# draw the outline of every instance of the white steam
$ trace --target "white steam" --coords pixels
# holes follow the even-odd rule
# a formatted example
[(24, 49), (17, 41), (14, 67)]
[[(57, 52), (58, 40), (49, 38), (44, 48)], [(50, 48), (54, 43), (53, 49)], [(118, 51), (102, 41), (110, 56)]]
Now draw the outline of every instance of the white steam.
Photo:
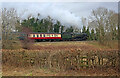
[(2, 7), (5, 8), (15, 8), (17, 10), (18, 14), (21, 19), (25, 19), (29, 17), (27, 16), (33, 15), (31, 16), (37, 17), (38, 13), (40, 13), (40, 17), (43, 18), (45, 18), (49, 16), (53, 19), (60, 21), (61, 23), (62, 24), (69, 27), (70, 26), (75, 26), (79, 28), (82, 28), (81, 17), (83, 17), (87, 18), (90, 14), (92, 10), (100, 7), (104, 7), (109, 9), (114, 10), (117, 12), (118, 10), (118, 5), (117, 1), (116, 3), (107, 2), (109, 3), (99, 3), (101, 2), (95, 3), (96, 2), (90, 3), (75, 3), (73, 2), (69, 3), (71, 2), (66, 3), (62, 2), (64, 3), (61, 2), (61, 3), (50, 2), (52, 3), (48, 2), (41, 2), (37, 3), (33, 2), (24, 2), (26, 3), (18, 2), (8, 3), (10, 2), (6, 3), (2, 3)]
[[(31, 16), (37, 17), (38, 13), (40, 13), (40, 17), (43, 18), (45, 18), (49, 16), (53, 19), (60, 21), (62, 25), (68, 26), (66, 27), (73, 26), (80, 27), (81, 26), (80, 21), (80, 17), (76, 16), (75, 15), (75, 14), (70, 12), (70, 11), (63, 8), (58, 7), (56, 4), (57, 3), (42, 3), (38, 4), (37, 2), (37, 5), (34, 5), (34, 2), (33, 4), (29, 3), (31, 4), (26, 4), (22, 3), (24, 4), (18, 5), (16, 3), (17, 7), (15, 5), (13, 6), (12, 4), (8, 7), (5, 8), (14, 8), (18, 11), (19, 17), (20, 15), (21, 19), (25, 19), (29, 17), (27, 16), (33, 15)], [(21, 7), (22, 5), (22, 9)]]

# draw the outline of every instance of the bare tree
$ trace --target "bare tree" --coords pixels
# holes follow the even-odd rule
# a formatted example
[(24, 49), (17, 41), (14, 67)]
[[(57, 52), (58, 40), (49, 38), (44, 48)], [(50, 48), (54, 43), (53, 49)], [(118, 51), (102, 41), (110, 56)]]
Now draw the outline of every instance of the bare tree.
[(2, 47), (5, 48), (12, 48), (12, 44), (13, 40), (15, 40), (16, 39), (15, 34), (12, 33), (17, 31), (16, 28), (18, 25), (17, 26), (19, 19), (19, 17), (17, 15), (17, 11), (13, 8), (8, 9), (4, 8), (2, 8), (2, 13), (1, 11), (2, 16), (1, 14), (2, 18), (2, 23), (1, 27), (2, 31), (2, 40), (3, 44)]
[(48, 18), (48, 32), (53, 32), (53, 20), (49, 15)]
[(83, 26), (87, 26), (87, 19), (83, 17), (81, 18)]
[[(0, 41), (2, 38), (2, 11), (0, 9)], [(1, 45), (1, 40), (0, 43)]]
[(99, 33), (99, 42), (102, 44), (107, 44), (105, 43), (109, 41), (112, 40), (113, 36), (113, 32), (115, 32), (112, 30), (117, 29), (117, 23), (118, 25), (117, 21), (117, 17), (114, 11), (106, 9), (107, 8), (99, 7), (101, 8), (97, 8), (97, 9), (92, 11), (92, 16), (91, 14), (89, 21), (90, 19), (89, 24), (89, 25), (92, 29), (92, 25), (93, 26), (98, 29)]

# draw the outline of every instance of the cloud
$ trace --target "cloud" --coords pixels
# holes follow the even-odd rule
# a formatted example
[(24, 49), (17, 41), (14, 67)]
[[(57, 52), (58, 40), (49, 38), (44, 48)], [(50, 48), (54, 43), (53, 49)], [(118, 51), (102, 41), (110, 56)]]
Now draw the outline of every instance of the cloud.
[(39, 12), (41, 16), (41, 18), (47, 18), (45, 17), (49, 16), (54, 19), (59, 20), (63, 25), (70, 26), (76, 26), (81, 28), (82, 27), (81, 18), (82, 17), (88, 17), (93, 9), (95, 9), (99, 7), (103, 7), (117, 11), (117, 3), (110, 2), (106, 3), (102, 2), (103, 3), (95, 2), (90, 2), (92, 3), (85, 2), (87, 3), (83, 2), (85, 3), (79, 2), (78, 3), (72, 2), (65, 3), (63, 2), (59, 3), (55, 2), (38, 2), (40, 3), (34, 2), (25, 2), (27, 3), (19, 2), (21, 3), (15, 2), (17, 3), (13, 2), (15, 3), (2, 3), (2, 7), (10, 8), (14, 8), (17, 9), (19, 16), (23, 19), (27, 18), (30, 14), (34, 16), (35, 18)]

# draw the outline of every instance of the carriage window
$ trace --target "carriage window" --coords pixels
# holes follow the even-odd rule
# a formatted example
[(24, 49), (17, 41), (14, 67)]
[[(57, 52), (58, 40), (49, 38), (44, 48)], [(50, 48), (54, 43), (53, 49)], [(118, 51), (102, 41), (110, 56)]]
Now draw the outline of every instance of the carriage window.
[(58, 35), (55, 35), (55, 37), (58, 37)]
[(30, 34), (30, 37), (33, 37), (33, 34)]
[(32, 36), (35, 37), (35, 35)]
[(39, 37), (39, 35), (36, 36)]
[(47, 33), (47, 37), (50, 37), (49, 33), (48, 35)]

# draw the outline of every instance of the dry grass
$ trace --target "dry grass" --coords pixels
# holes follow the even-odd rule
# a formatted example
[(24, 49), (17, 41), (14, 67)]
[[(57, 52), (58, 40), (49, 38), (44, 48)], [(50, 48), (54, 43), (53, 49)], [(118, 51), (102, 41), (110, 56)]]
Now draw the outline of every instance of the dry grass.
[[(6, 76), (14, 76), (12, 75), (21, 76), (57, 76), (64, 76), (68, 75), (75, 76), (94, 76), (98, 75), (96, 76), (106, 75), (104, 76), (111, 75), (117, 75), (118, 73), (117, 74), (114, 68), (113, 68), (102, 70), (99, 71), (99, 69), (81, 69), (77, 70), (75, 69), (74, 71), (70, 69), (69, 71), (68, 69), (66, 70), (61, 72), (61, 70), (57, 70), (55, 65), (57, 60), (60, 62), (64, 60), (64, 57), (67, 58), (72, 61), (72, 58), (78, 58), (75, 56), (80, 56), (76, 53), (86, 54), (86, 53), (91, 55), (89, 57), (95, 56), (94, 55), (98, 57), (100, 54), (100, 57), (109, 59), (114, 56), (113, 52), (110, 52), (118, 49), (116, 48), (112, 48), (112, 49), (106, 46), (99, 45), (97, 42), (93, 41), (89, 42), (91, 41), (73, 41), (69, 42), (42, 42), (34, 43), (31, 48), (30, 50), (26, 50), (21, 48), (14, 50), (7, 50), (3, 49), (3, 75)], [(48, 63), (44, 64), (46, 63), (43, 61), (52, 61), (52, 60), (56, 61), (51, 63), (54, 64), (52, 68), (48, 69), (49, 68), (45, 68), (51, 65)], [(44, 62), (40, 64), (37, 62), (40, 62), (42, 61)], [(61, 67), (62, 69), (66, 69), (66, 67)], [(66, 65), (67, 65), (67, 62), (62, 63)], [(73, 60), (73, 63), (77, 63), (75, 62)], [(108, 71), (112, 71), (110, 72), (106, 72)], [(96, 53), (98, 52), (98, 55)], [(45, 60), (46, 58), (48, 60)], [(115, 56), (116, 58), (116, 53)], [(32, 58), (33, 60), (30, 59)], [(20, 46), (19, 44), (18, 46)], [(97, 51), (101, 51), (99, 52)], [(93, 59), (95, 59), (94, 57)], [(42, 60), (43, 58), (44, 60)], [(19, 59), (19, 63), (18, 61)], [(61, 62), (60, 64), (62, 64)], [(32, 64), (32, 68), (31, 66)], [(68, 65), (67, 67), (69, 67)], [(104, 70), (108, 70), (106, 71)], [(72, 56), (74, 57), (71, 57)], [(42, 64), (44, 65), (41, 65)], [(97, 71), (99, 72), (96, 72)]]
[[(4, 68), (2, 76), (118, 76), (118, 74), (115, 69), (111, 68), (101, 69), (82, 69), (78, 71), (66, 71), (62, 72), (64, 71), (58, 72), (54, 72), (50, 70), (46, 69), (42, 69), (34, 67), (30, 68), (22, 69), (24, 68), (17, 68), (11, 67), (3, 66), (3, 70)], [(120, 74), (119, 75), (120, 77)]]
[[(33, 46), (29, 48), (31, 48), (31, 50), (49, 50), (47, 49), (52, 50), (60, 49), (60, 50), (64, 49), (64, 50), (68, 48), (68, 49), (71, 48), (75, 49), (78, 48), (76, 49), (81, 48), (82, 49), (83, 47), (84, 50), (89, 49), (87, 50), (92, 49), (90, 50), (95, 49), (105, 49), (103, 50), (112, 49), (118, 49), (118, 41), (113, 41), (109, 42), (111, 43), (111, 46), (107, 46), (99, 44), (97, 41), (63, 41), (59, 42), (36, 42), (29, 45), (29, 46)], [(22, 45), (20, 41), (13, 41), (13, 45), (10, 47), (13, 47), (14, 50), (21, 49), (22, 49)]]
[(118, 40), (113, 40), (115, 41), (109, 41), (109, 46), (105, 45), (98, 44), (100, 43), (96, 41), (87, 41), (86, 43), (89, 45), (91, 45), (97, 48), (106, 49), (118, 49)]
[(118, 50), (118, 42), (117, 41), (113, 41), (111, 42), (112, 46), (112, 47), (107, 46), (103, 45), (101, 45), (96, 41), (69, 41), (71, 42), (68, 41), (66, 42), (41, 42), (35, 43), (33, 48), (31, 49), (37, 50), (35, 49), (40, 50), (66, 50), (75, 49), (88, 50), (88, 51), (93, 50), (111, 50), (115, 49)]

